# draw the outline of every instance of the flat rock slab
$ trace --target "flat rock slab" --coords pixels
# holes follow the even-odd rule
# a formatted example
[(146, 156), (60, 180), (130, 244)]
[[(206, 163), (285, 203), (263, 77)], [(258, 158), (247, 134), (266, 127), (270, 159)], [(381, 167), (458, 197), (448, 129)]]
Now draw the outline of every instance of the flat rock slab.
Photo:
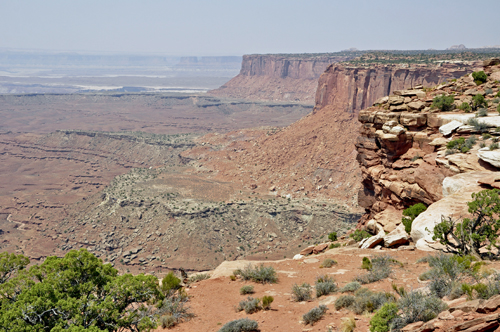
[(482, 160), (498, 168), (500, 168), (500, 150), (489, 150), (489, 148), (481, 148), (477, 153), (478, 157)]
[(308, 255), (312, 253), (314, 249), (315, 246), (310, 246), (302, 250), (299, 254), (302, 255)]
[(369, 238), (361, 245), (361, 249), (366, 249), (373, 248), (382, 242), (383, 242), (383, 237), (380, 233), (376, 235)]
[(440, 127), (439, 126), (439, 131), (442, 135), (447, 136), (451, 134), (452, 132), (464, 124), (460, 121), (454, 120)]
[(324, 298), (320, 298), (319, 305), (330, 305), (334, 304), (337, 298), (337, 296), (328, 296)]
[(307, 258), (309, 259), (304, 259), (303, 262), (307, 264), (310, 264), (319, 262), (319, 259), (315, 258)]

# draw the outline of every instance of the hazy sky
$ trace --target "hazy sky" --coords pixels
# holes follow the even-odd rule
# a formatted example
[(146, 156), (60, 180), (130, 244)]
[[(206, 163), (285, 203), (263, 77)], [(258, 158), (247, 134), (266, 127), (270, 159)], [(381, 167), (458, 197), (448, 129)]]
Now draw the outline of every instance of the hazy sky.
[(443, 49), (455, 44), (464, 44), (468, 47), (479, 47), (487, 45), (500, 45), (500, 0), (365, 0), (336, 1), (332, 0), (175, 0), (113, 0), (0, 0), (0, 47), (76, 51), (143, 53), (158, 53), (174, 55), (237, 55), (255, 53), (286, 53), (331, 52), (353, 47), (360, 49)]

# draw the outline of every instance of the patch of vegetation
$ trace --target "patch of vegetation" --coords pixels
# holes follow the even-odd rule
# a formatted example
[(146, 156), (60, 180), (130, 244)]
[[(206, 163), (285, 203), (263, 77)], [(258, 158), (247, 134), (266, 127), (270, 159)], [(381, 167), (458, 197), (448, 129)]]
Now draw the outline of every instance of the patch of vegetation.
[[(47, 257), (43, 263), (26, 268), (30, 260), (24, 256), (4, 253), (0, 254), (0, 291), (2, 295), (2, 304), (0, 310), (0, 330), (33, 331), (60, 331), (68, 329), (81, 331), (86, 330), (97, 331), (106, 329), (110, 332), (125, 330), (136, 331), (144, 331), (156, 328), (158, 324), (168, 323), (169, 326), (189, 317), (188, 307), (184, 306), (187, 299), (181, 299), (180, 295), (168, 299), (172, 303), (182, 303), (182, 310), (165, 310), (167, 301), (158, 284), (156, 277), (141, 275), (134, 276), (130, 274), (118, 275), (118, 271), (109, 264), (105, 264), (99, 259), (84, 249), (70, 251), (63, 257)], [(162, 316), (173, 316), (168, 320)]]
[(443, 112), (451, 111), (454, 107), (454, 96), (452, 95), (447, 96), (443, 94), (439, 96), (434, 97), (433, 102), (431, 108), (436, 108), (442, 111)]
[(420, 275), (419, 280), (429, 280), (431, 281), (429, 286), (431, 293), (440, 298), (447, 296), (454, 298), (460, 297), (463, 293), (462, 290), (462, 283), (469, 282), (469, 284), (480, 277), (479, 273), (482, 263), (475, 263), (476, 259), (470, 255), (464, 256), (451, 255), (442, 253), (431, 256), (427, 256), (427, 261), (431, 269)]
[(307, 283), (303, 283), (302, 285), (294, 284), (291, 291), (293, 301), (299, 302), (306, 301), (310, 300), (312, 297), (311, 295), (312, 289), (311, 285)]
[(496, 142), (494, 143), (492, 143), (489, 147), (490, 150), (495, 150), (499, 148), (499, 144)]
[(496, 109), (499, 114), (500, 112), (500, 104), (496, 106), (498, 107)]
[(380, 308), (384, 303), (389, 302), (394, 302), (395, 298), (392, 294), (384, 292), (374, 292), (366, 288), (360, 288), (355, 292), (354, 296), (350, 295), (344, 295), (338, 298), (335, 302), (335, 306), (336, 310), (343, 308), (348, 309), (352, 311), (356, 314), (361, 314), (366, 312), (370, 313)]
[(329, 247), (329, 249), (332, 249), (336, 248), (341, 247), (341, 244), (339, 243), (331, 243)]
[(328, 235), (328, 239), (332, 242), (338, 241), (337, 240), (337, 232), (333, 232)]
[(440, 299), (434, 296), (426, 295), (418, 291), (414, 291), (412, 292), (404, 293), (402, 297), (398, 301), (398, 307), (401, 312), (399, 316), (394, 318), (390, 324), (392, 329), (398, 331), (403, 327), (409, 324), (419, 321), (426, 322), (436, 317), (441, 312), (447, 309), (447, 305)]
[(245, 300), (240, 301), (238, 307), (236, 307), (237, 312), (238, 311), (245, 311), (245, 313), (250, 314), (254, 313), (262, 309), (262, 307), (260, 304), (260, 299), (256, 298), (249, 297)]
[(318, 276), (316, 279), (315, 285), (316, 293), (316, 297), (318, 298), (324, 295), (327, 295), (335, 292), (339, 289), (333, 278), (328, 276), (329, 275), (324, 275), (322, 276)]
[(478, 121), (476, 118), (472, 118), (468, 120), (468, 125), (469, 125), (475, 128), (473, 129), (479, 132), (483, 132), (489, 129), (486, 123)]
[(275, 299), (271, 296), (264, 296), (262, 299), (262, 308), (265, 310), (270, 310), (271, 304), (274, 300)]
[(499, 190), (493, 189), (491, 190), (484, 190), (477, 193), (472, 193), (473, 201), (467, 203), (469, 208), (468, 211), (472, 216), (471, 218), (465, 218), (460, 222), (449, 217), (442, 217), (441, 223), (437, 224), (434, 229), (433, 239), (445, 246), (445, 251), (462, 256), (470, 255), (483, 258), (497, 258), (500, 246), (496, 244), (499, 236), (498, 233), (500, 229), (500, 205)]
[(375, 282), (386, 278), (390, 276), (392, 272), (392, 267), (395, 265), (400, 265), (402, 264), (387, 254), (373, 258), (371, 261), (372, 266), (365, 275), (362, 275), (355, 277), (355, 281), (357, 281), (362, 284), (366, 284)]
[(251, 285), (245, 285), (240, 288), (240, 293), (241, 295), (252, 294), (254, 293), (254, 287)]
[(200, 281), (209, 279), (210, 277), (210, 275), (206, 273), (198, 273), (200, 274), (196, 274), (189, 277), (189, 283), (195, 283)]
[(362, 269), (371, 270), (372, 268), (372, 264), (369, 258), (367, 257), (363, 257), (362, 259), (362, 263), (361, 267)]
[[(446, 146), (447, 148), (446, 153), (447, 155), (457, 153), (466, 153), (476, 144), (477, 140), (476, 136), (472, 136), (466, 139), (464, 137), (460, 137), (457, 139), (448, 142)], [(405, 231), (406, 229), (406, 223), (405, 225)], [(411, 223), (410, 225), (410, 230), (411, 228)]]
[(355, 281), (347, 284), (343, 287), (340, 290), (341, 293), (349, 292), (353, 292), (361, 288), (361, 284), (359, 282)]
[(334, 265), (338, 263), (334, 260), (330, 258), (325, 258), (327, 259), (324, 259), (320, 267), (322, 266), (324, 268), (330, 268)]
[(402, 222), (405, 227), (406, 234), (407, 232), (409, 235), (411, 231), (411, 227), (414, 220), (419, 214), (423, 212), (427, 209), (425, 205), (421, 203), (416, 203), (418, 204), (413, 205), (408, 208), (403, 210), (403, 215)]
[(493, 90), (491, 88), (487, 88), (486, 90), (485, 88), (485, 95), (489, 95), (493, 93)]
[(377, 311), (370, 321), (370, 332), (389, 332), (390, 330), (389, 324), (397, 317), (398, 307), (397, 303), (391, 302), (387, 302)]
[(250, 264), (243, 269), (238, 269), (233, 272), (234, 275), (239, 275), (245, 280), (251, 280), (255, 282), (264, 284), (267, 283), (278, 283), (278, 277), (276, 272), (274, 268), (270, 266), (269, 267), (265, 267), (262, 265), (254, 267)]
[(479, 71), (477, 72), (473, 72), (472, 75), (473, 78), (475, 83), (478, 85), (480, 85), (486, 82), (487, 80), (487, 76), (485, 72), (483, 71)]
[(328, 307), (324, 305), (320, 305), (319, 307), (316, 307), (310, 310), (310, 311), (303, 315), (303, 320), (306, 325), (310, 324), (311, 325), (312, 325), (321, 319), (328, 309)]
[(471, 107), (467, 102), (463, 102), (459, 107), (459, 109), (465, 112), (465, 113), (469, 113), (471, 111)]
[(479, 109), (478, 110), (478, 111), (476, 115), (476, 117), (484, 117), (488, 116), (488, 110), (485, 108), (481, 108)]
[(182, 321), (189, 320), (195, 316), (190, 312), (190, 308), (187, 306), (188, 298), (185, 293), (180, 292), (171, 296), (165, 297), (161, 302), (159, 306), (159, 311), (164, 319), (161, 324), (167, 323), (170, 325), (167, 327), (172, 327), (182, 322)]
[(357, 229), (352, 233), (351, 232), (350, 237), (354, 239), (357, 242), (359, 242), (366, 238), (373, 236), (365, 230), (361, 230)]
[(244, 318), (236, 320), (227, 323), (217, 332), (257, 332), (258, 330), (258, 325), (257, 321), (251, 320), (247, 318)]
[(345, 317), (341, 319), (341, 324), (340, 328), (341, 332), (352, 332), (355, 330), (356, 326), (356, 322), (354, 317)]
[(480, 107), (486, 107), (487, 105), (487, 103), (483, 95), (481, 94), (476, 94), (472, 99), (472, 108), (474, 111), (478, 109)]

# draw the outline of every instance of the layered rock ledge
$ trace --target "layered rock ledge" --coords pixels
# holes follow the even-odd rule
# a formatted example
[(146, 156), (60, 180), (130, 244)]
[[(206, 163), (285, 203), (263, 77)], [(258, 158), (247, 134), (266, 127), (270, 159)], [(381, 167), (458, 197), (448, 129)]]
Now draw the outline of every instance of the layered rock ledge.
[[(409, 89), (394, 91), (392, 95), (375, 100), (373, 106), (359, 112), (358, 119), (362, 124), (356, 144), (358, 162), (361, 169), (363, 186), (358, 194), (358, 202), (366, 211), (359, 225), (376, 234), (394, 232), (401, 223), (402, 210), (416, 203), (423, 203), (430, 208), (415, 220), (412, 227), (411, 236), (419, 248), (426, 248), (432, 239), (429, 233), (440, 220), (442, 215), (459, 217), (467, 214), (466, 202), (471, 200), (471, 193), (487, 188), (499, 187), (496, 178), (500, 165), (500, 150), (495, 149), (500, 131), (500, 117), (497, 109), (499, 102), (500, 59), (484, 61), (484, 71), (487, 76), (486, 82), (477, 85), (469, 74), (429, 89), (419, 85)], [(454, 96), (450, 111), (444, 112), (433, 106), (433, 98), (443, 96)], [(453, 149), (448, 145), (450, 141), (474, 136), (476, 140), (469, 149)], [(487, 105), (475, 105), (473, 99), (478, 94), (485, 98)], [(471, 106), (471, 110), (462, 110), (464, 103)], [(476, 125), (471, 125), (470, 119), (475, 119)]]

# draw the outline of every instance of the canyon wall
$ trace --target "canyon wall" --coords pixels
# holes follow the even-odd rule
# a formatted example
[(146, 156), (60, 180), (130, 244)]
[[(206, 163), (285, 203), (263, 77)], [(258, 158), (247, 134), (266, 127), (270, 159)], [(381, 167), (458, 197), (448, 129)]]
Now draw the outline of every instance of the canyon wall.
[[(421, 66), (413, 68), (391, 65), (368, 67), (347, 67), (341, 64), (330, 65), (321, 76), (317, 85), (316, 104), (312, 113), (282, 130), (267, 133), (252, 141), (251, 145), (243, 147), (234, 142), (221, 152), (221, 160), (232, 160), (237, 167), (231, 168), (214, 165), (219, 171), (219, 176), (226, 180), (238, 178), (249, 186), (265, 192), (270, 191), (282, 196), (299, 197), (321, 197), (334, 199), (349, 207), (354, 208), (358, 205), (357, 198), (362, 179), (356, 156), (355, 144), (358, 136), (360, 125), (356, 116), (360, 110), (373, 104), (375, 100), (384, 96), (394, 89), (408, 88), (417, 85), (431, 86), (448, 79), (462, 76), (473, 70), (475, 64), (447, 65), (428, 67)], [(245, 170), (244, 174), (240, 169), (244, 164)], [(251, 70), (246, 67), (245, 74)]]
[[(498, 173), (500, 154), (495, 145), (500, 134), (499, 128), (498, 103), (500, 71), (500, 60), (485, 61), (486, 82), (477, 85), (470, 74), (456, 80), (428, 89), (411, 89), (396, 91), (390, 96), (379, 99), (375, 105), (359, 112), (360, 132), (356, 142), (357, 158), (362, 174), (362, 187), (358, 195), (359, 205), (367, 210), (360, 224), (375, 234), (397, 232), (397, 227), (401, 224), (402, 210), (417, 203), (422, 203), (429, 208), (415, 220), (411, 228), (411, 239), (423, 250), (432, 242), (432, 230), (443, 216), (460, 219), (466, 216), (468, 207), (466, 203), (472, 200), (471, 193), (492, 187), (499, 188)], [(452, 96), (453, 103), (445, 110), (433, 106), (433, 98), (443, 95)], [(483, 95), (487, 101), (474, 113), (473, 96)], [(481, 125), (473, 125), (472, 119)]]
[(353, 57), (346, 56), (320, 55), (244, 55), (242, 61), (241, 70), (239, 74), (221, 87), (215, 90), (210, 91), (209, 93), (220, 97), (227, 97), (241, 99), (248, 99), (272, 101), (287, 101), (313, 104), (315, 91), (317, 86), (317, 80), (327, 67), (332, 63), (348, 60)]

